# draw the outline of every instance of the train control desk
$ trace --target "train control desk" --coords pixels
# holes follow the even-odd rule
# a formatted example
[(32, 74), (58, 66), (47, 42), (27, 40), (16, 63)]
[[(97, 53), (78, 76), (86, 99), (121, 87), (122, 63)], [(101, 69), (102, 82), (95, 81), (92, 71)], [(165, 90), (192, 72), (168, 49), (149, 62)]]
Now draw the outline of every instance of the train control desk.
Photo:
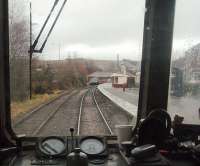
[(76, 149), (78, 149), (77, 146), (85, 155), (87, 152), (88, 164), (90, 166), (96, 165), (115, 166), (125, 166), (127, 165), (125, 161), (121, 155), (120, 156), (119, 150), (115, 136), (110, 136), (106, 137), (98, 136), (74, 137), (75, 138), (69, 137), (61, 137), (49, 136), (51, 137), (33, 138), (35, 137), (30, 138), (26, 137), (20, 140), (20, 148), (16, 150), (16, 153), (12, 155), (6, 160), (0, 163), (1, 166), (23, 166), (42, 165), (46, 165), (65, 166), (69, 165), (67, 156)]
[[(150, 163), (142, 165), (132, 162), (131, 163), (131, 158), (125, 157), (125, 153), (121, 152), (115, 136), (107, 136), (103, 137), (99, 136), (75, 137), (74, 138), (68, 137), (58, 137), (50, 136), (52, 137), (36, 138), (30, 138), (26, 137), (22, 139), (18, 142), (18, 147), (15, 153), (11, 152), (5, 161), (0, 160), (0, 166), (27, 166), (40, 165), (40, 166), (47, 165), (52, 166), (50, 165), (59, 166), (75, 166), (70, 164), (69, 163), (69, 154), (72, 154), (73, 151), (79, 149), (80, 153), (85, 152), (82, 154), (87, 154), (88, 166), (93, 166), (97, 165), (102, 166), (129, 166), (127, 165), (136, 166), (154, 166)], [(197, 166), (198, 164), (192, 160), (188, 158), (183, 157), (178, 159), (174, 158), (165, 158), (168, 163), (164, 162), (163, 166), (171, 165), (172, 166)], [(78, 166), (83, 166), (78, 164), (74, 164)], [(13, 151), (14, 147), (9, 150)], [(158, 164), (157, 166), (162, 166)]]

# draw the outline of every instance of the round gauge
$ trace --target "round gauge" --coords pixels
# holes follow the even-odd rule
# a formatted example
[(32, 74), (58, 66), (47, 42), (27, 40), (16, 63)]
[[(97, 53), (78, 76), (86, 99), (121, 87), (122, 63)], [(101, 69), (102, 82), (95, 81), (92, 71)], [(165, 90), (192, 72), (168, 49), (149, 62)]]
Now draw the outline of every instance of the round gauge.
[(96, 137), (87, 137), (83, 139), (80, 143), (80, 149), (85, 153), (89, 155), (94, 155), (102, 153), (105, 149), (105, 147), (103, 141)]
[(56, 137), (49, 137), (47, 138), (46, 138), (39, 142), (39, 147), (40, 153), (41, 151), (44, 155), (51, 156), (57, 156), (61, 154), (65, 151), (66, 147), (65, 141), (63, 139)]

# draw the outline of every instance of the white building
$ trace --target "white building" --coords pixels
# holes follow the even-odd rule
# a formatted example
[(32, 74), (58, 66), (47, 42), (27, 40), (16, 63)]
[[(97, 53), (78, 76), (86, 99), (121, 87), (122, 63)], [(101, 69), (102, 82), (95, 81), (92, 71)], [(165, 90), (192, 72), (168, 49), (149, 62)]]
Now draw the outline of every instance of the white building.
[(124, 88), (122, 87), (127, 88), (131, 88), (135, 86), (135, 77), (132, 75), (123, 74), (117, 73), (113, 73), (111, 77), (112, 77), (112, 86), (116, 88)]

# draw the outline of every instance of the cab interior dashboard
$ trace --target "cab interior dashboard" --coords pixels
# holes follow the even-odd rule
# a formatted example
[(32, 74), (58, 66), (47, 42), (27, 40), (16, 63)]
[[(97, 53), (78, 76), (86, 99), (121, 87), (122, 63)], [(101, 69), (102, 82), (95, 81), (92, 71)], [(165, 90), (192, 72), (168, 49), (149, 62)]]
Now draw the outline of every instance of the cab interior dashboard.
[[(141, 125), (137, 129), (143, 131), (142, 135), (140, 135), (140, 131), (138, 131), (131, 141), (126, 141), (119, 143), (116, 136), (68, 136), (30, 137), (26, 137), (22, 136), (18, 138), (16, 146), (5, 147), (0, 149), (1, 162), (0, 163), (3, 166), (14, 166), (49, 165), (61, 166), (63, 165), (76, 166), (74, 165), (87, 166), (101, 165), (110, 166), (116, 165), (123, 166), (149, 166), (153, 165), (164, 166), (173, 166), (177, 165), (186, 166), (195, 166), (199, 165), (200, 145), (199, 147), (200, 141), (198, 137), (200, 134), (200, 127), (198, 126), (178, 124), (171, 129), (173, 131), (168, 135), (162, 135), (162, 140), (160, 139), (160, 135), (156, 132), (149, 132), (150, 126), (152, 131), (156, 124), (146, 126), (146, 121), (153, 120), (149, 117), (139, 124)], [(167, 127), (163, 129), (167, 132)], [(143, 138), (145, 132), (145, 139)]]
[(144, 24), (144, 34), (140, 90), (138, 110), (137, 124), (133, 131), (133, 138), (129, 141), (118, 143), (117, 136), (68, 136), (60, 137), (56, 136), (44, 137), (31, 137), (17, 136), (13, 131), (11, 126), (10, 109), (10, 105), (9, 68), (9, 31), (8, 24), (9, 20), (8, 13), (8, 0), (0, 0), (0, 92), (0, 166), (28, 166), (35, 165), (76, 166), (92, 166), (96, 165), (107, 166), (182, 166), (195, 166), (200, 165), (200, 125), (194, 125), (177, 124), (171, 120), (167, 112), (167, 103), (169, 80), (171, 52), (173, 32), (173, 26), (175, 6), (175, 0), (170, 0), (166, 1), (160, 0), (146, 0), (146, 10)]
[[(33, 138), (33, 137), (29, 138), (27, 137), (20, 140), (22, 146), (18, 149), (7, 149), (9, 152), (11, 157), (7, 160), (0, 164), (5, 165), (11, 165), (15, 163), (14, 165), (62, 165), (112, 165), (118, 163), (123, 166), (126, 165), (119, 153), (116, 146), (116, 142), (113, 142), (113, 137), (92, 136), (78, 137), (73, 137), (69, 136), (67, 137), (50, 136), (50, 137), (37, 138), (37, 137)], [(17, 151), (18, 152), (18, 156), (14, 153)], [(11, 154), (10, 152), (13, 151)]]

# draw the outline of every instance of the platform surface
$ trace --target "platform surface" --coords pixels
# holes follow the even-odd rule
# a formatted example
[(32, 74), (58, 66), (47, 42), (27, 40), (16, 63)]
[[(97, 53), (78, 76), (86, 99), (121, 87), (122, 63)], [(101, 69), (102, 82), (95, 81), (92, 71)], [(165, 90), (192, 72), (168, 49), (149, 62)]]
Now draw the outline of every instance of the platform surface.
[[(137, 88), (125, 89), (125, 93), (122, 88), (113, 88), (111, 83), (106, 83), (104, 84), (99, 84), (98, 88), (103, 94), (120, 107), (125, 111), (135, 117), (137, 116), (138, 103), (139, 95), (139, 88)], [(170, 96), (168, 100), (168, 111), (170, 114), (172, 118), (173, 118), (175, 114), (180, 114), (178, 115), (184, 116), (184, 123), (195, 124), (200, 124), (200, 114), (198, 110), (199, 110), (200, 106), (200, 96), (186, 96), (180, 97)]]
[(125, 111), (132, 115), (132, 116), (136, 117), (137, 115), (137, 111), (138, 107), (137, 106), (138, 102), (138, 98), (139, 92), (137, 89), (125, 89), (125, 91), (124, 92), (122, 88), (113, 88), (112, 85), (113, 84), (107, 83), (103, 84), (100, 84), (98, 87), (98, 88), (103, 94), (120, 107)]

